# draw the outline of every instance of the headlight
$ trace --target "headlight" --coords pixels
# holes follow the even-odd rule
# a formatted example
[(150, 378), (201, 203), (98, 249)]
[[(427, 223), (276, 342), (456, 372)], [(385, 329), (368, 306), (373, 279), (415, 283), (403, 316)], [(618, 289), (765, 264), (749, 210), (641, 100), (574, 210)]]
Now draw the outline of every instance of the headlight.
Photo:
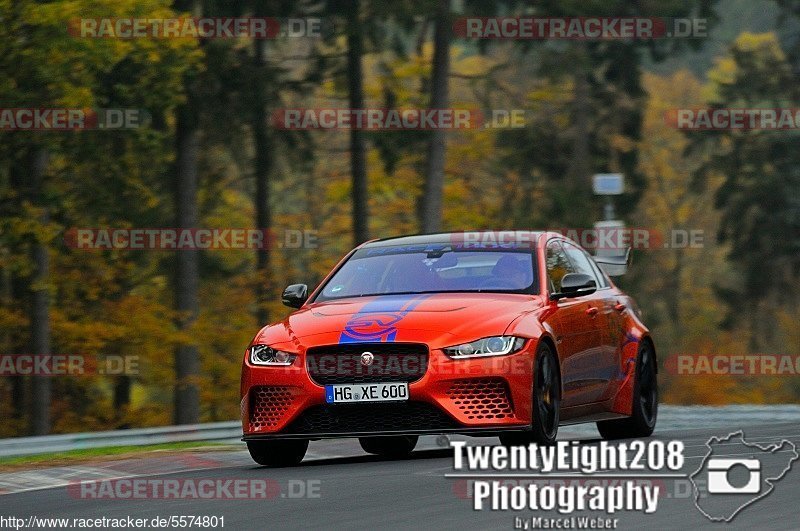
[(477, 357), (497, 356), (510, 354), (519, 351), (525, 345), (525, 339), (513, 336), (494, 336), (485, 338), (472, 342), (445, 348), (443, 350), (448, 356), (455, 359)]
[(266, 345), (253, 345), (249, 350), (249, 360), (253, 365), (276, 366), (290, 366), (294, 361), (297, 355), (274, 349)]

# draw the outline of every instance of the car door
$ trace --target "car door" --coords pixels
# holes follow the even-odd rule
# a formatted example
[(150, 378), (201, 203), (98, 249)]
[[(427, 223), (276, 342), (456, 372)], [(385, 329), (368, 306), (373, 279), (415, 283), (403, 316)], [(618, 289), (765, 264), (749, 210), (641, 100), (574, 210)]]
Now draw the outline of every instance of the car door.
[[(613, 368), (614, 374), (611, 379), (618, 379), (624, 376), (627, 366), (623, 361), (623, 354), (622, 349), (628, 338), (626, 334), (625, 312), (627, 308), (627, 301), (625, 296), (616, 288), (612, 285), (608, 277), (592, 259), (591, 264), (602, 284), (602, 288), (599, 287), (598, 291), (602, 290), (603, 296), (604, 311), (607, 316), (606, 336), (607, 348), (610, 353), (609, 357), (613, 360)], [(610, 383), (604, 398), (610, 398), (616, 389)]]
[[(593, 379), (592, 367), (600, 339), (600, 333), (596, 318), (592, 318), (592, 309), (598, 305), (590, 301), (588, 297), (561, 298), (555, 303), (558, 307), (553, 325), (555, 330), (557, 346), (560, 360), (563, 392), (562, 407), (569, 407), (590, 402), (603, 391), (599, 387), (599, 382)], [(561, 292), (561, 279), (568, 273), (577, 272), (564, 250), (559, 239), (549, 240), (546, 250), (546, 264), (551, 293)]]
[(586, 274), (595, 279), (598, 288), (596, 292), (584, 298), (589, 306), (584, 318), (588, 320), (597, 332), (593, 337), (595, 343), (591, 345), (581, 367), (583, 371), (581, 381), (586, 391), (581, 395), (588, 402), (606, 399), (605, 395), (618, 369), (618, 359), (616, 335), (612, 330), (617, 324), (618, 312), (614, 309), (617, 302), (607, 281), (599, 272), (588, 253), (574, 244), (564, 241), (562, 246), (576, 272)]

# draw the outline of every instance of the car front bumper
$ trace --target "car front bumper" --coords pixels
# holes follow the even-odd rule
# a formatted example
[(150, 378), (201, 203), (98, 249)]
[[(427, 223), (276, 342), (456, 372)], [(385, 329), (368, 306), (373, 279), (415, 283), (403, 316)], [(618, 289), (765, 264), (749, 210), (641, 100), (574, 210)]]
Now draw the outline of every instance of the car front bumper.
[(453, 360), (436, 348), (429, 351), (426, 370), (420, 378), (409, 383), (409, 401), (332, 404), (326, 403), (324, 386), (312, 379), (306, 366), (305, 352), (301, 352), (293, 365), (288, 367), (264, 367), (251, 365), (245, 360), (242, 370), (241, 414), (244, 440), (279, 438), (325, 438), (366, 436), (371, 435), (461, 433), (489, 436), (505, 430), (529, 429), (531, 425), (532, 376), (535, 341), (529, 340), (521, 352), (504, 356)]

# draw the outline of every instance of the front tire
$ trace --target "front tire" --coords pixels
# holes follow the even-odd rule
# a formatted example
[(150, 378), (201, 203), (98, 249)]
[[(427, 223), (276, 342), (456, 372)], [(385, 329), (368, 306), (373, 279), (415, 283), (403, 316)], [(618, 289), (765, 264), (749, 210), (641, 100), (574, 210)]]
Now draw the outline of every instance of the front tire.
[(363, 437), (359, 438), (360, 445), (364, 451), (368, 453), (385, 457), (405, 457), (413, 451), (418, 441), (418, 436), (384, 436), (382, 437)]
[(272, 467), (283, 467), (294, 466), (300, 463), (305, 455), (309, 444), (309, 440), (291, 439), (284, 440), (247, 441), (247, 448), (253, 460), (260, 465)]
[(630, 417), (623, 419), (603, 421), (597, 422), (597, 428), (603, 438), (609, 440), (617, 439), (649, 437), (653, 432), (656, 424), (658, 408), (658, 389), (655, 352), (651, 344), (647, 341), (641, 341), (637, 357), (636, 378), (634, 385), (632, 412)]
[(556, 441), (560, 417), (561, 381), (555, 355), (547, 343), (541, 343), (537, 351), (534, 372), (534, 382), (532, 394), (532, 427), (531, 431), (502, 433), (499, 438), (503, 445), (510, 446), (526, 445), (532, 443), (536, 443), (540, 445), (552, 445)]

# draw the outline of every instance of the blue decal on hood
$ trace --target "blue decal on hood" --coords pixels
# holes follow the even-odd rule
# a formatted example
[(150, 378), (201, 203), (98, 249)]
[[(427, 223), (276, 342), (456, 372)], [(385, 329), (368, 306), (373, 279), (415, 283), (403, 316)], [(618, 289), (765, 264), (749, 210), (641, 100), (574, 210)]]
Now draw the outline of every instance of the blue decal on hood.
[(397, 295), (380, 297), (366, 304), (355, 314), (350, 318), (340, 336), (339, 343), (381, 342), (393, 342), (397, 334), (396, 324), (401, 320), (420, 303), (431, 296), (429, 295)]

